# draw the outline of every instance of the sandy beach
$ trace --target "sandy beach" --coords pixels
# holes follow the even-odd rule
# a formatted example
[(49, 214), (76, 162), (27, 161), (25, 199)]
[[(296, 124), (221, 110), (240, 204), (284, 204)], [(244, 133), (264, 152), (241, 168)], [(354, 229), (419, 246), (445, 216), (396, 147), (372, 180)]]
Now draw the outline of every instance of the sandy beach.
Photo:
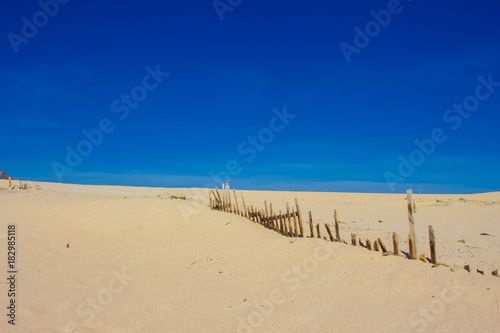
[[(209, 209), (208, 189), (196, 189), (69, 185), (39, 182), (40, 188), (8, 190), (7, 180), (0, 183), (0, 234), (2, 275), (7, 276), (7, 233), (9, 225), (16, 225), (16, 332), (332, 332), (474, 332), (497, 331), (500, 324), (500, 279), (490, 273), (500, 267), (500, 192), (469, 195), (436, 195), (414, 194), (417, 210), (415, 217), (418, 252), (429, 256), (428, 225), (434, 225), (438, 262), (448, 264), (437, 266), (396, 256), (317, 238), (287, 238), (242, 217)], [(315, 223), (333, 223), (333, 209), (338, 211), (342, 237), (348, 240), (353, 232), (363, 239), (379, 237), (390, 246), (392, 231), (400, 235), (400, 249), (407, 251), (408, 217), (405, 194), (377, 194), (239, 191), (238, 195), (242, 194), (248, 204), (262, 206), (264, 199), (272, 203), (275, 211), (282, 210), (297, 197), (304, 215), (311, 211)], [(0, 331), (13, 328), (7, 322), (9, 282), (3, 278), (0, 301), (4, 313)], [(469, 264), (473, 272), (468, 273), (462, 267)], [(186, 200), (170, 197), (185, 195)], [(305, 219), (306, 236), (310, 229)]]

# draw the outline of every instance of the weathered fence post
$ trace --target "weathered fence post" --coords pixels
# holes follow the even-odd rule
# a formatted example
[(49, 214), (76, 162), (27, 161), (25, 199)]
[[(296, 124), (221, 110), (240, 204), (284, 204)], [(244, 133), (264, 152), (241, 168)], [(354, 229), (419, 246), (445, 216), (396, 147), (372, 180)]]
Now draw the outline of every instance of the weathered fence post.
[(413, 236), (412, 232), (409, 232), (408, 236), (409, 246), (409, 255), (410, 259), (416, 259), (416, 253), (414, 252), (413, 239), (414, 239)]
[(310, 237), (313, 238), (314, 236), (314, 229), (313, 225), (312, 214), (310, 210), (309, 212), (309, 217), (310, 233)]
[(337, 212), (335, 208), (334, 210), (334, 214), (335, 226), (336, 237), (336, 241), (340, 242), (341, 238), (340, 239), (339, 225), (337, 216)]
[(324, 223), (326, 229), (330, 239), (333, 243), (334, 239), (334, 238), (332, 234), (328, 224), (326, 223)]
[(239, 207), (236, 193), (234, 189), (233, 190), (234, 197), (235, 201), (236, 209), (238, 215), (242, 215), (240, 213), (240, 211)]
[(292, 215), (294, 223), (294, 229), (295, 237), (299, 237), (299, 230), (297, 220), (297, 213), (293, 208), (293, 203), (292, 206)]
[(288, 226), (290, 234), (290, 237), (294, 237), (293, 232), (292, 224), (291, 219), (290, 209), (288, 201), (286, 203), (287, 218), (288, 222)]
[(398, 235), (394, 232), (392, 233), (393, 245), (393, 254), (395, 255), (399, 255), (399, 246)]
[(387, 249), (385, 245), (381, 239), (380, 238), (376, 239), (378, 240), (378, 244), (379, 244), (381, 249), (383, 253), (387, 253)]
[(414, 210), (412, 194), (412, 190), (410, 189), (411, 190), (407, 190), (407, 201), (408, 213), (409, 225), (409, 229), (411, 240), (411, 245), (412, 247), (409, 252), (410, 252), (410, 259), (417, 259), (417, 253), (416, 240), (415, 229)]
[(302, 219), (301, 211), (299, 206), (297, 196), (295, 199), (296, 206), (298, 217), (299, 227), (300, 233), (300, 237), (304, 237), (304, 235)]
[(435, 247), (435, 240), (433, 226), (431, 225), (430, 224), (428, 228), (429, 230), (429, 239), (430, 247), (431, 259), (431, 263), (435, 265), (437, 264), (436, 252)]
[(243, 204), (243, 209), (245, 213), (245, 217), (246, 217), (248, 218), (246, 206), (245, 201), (241, 192), (241, 196)]
[(317, 238), (321, 238), (320, 230), (320, 226), (318, 222), (316, 225), (317, 233)]
[(358, 245), (356, 243), (356, 235), (353, 233), (351, 233), (351, 244), (354, 246)]

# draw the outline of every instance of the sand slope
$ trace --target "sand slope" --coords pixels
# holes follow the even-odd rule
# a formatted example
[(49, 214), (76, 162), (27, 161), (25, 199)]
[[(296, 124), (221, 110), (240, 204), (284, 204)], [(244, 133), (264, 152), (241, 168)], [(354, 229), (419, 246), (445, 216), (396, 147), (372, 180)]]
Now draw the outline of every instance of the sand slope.
[[(5, 243), (8, 224), (16, 224), (18, 237), (18, 305), (15, 331), (24, 332), (292, 332), (314, 331), (403, 332), (466, 332), (497, 331), (500, 324), (500, 279), (490, 275), (470, 274), (461, 269), (451, 273), (449, 269), (368, 251), (364, 249), (317, 239), (290, 239), (277, 234), (238, 216), (208, 209), (206, 190), (84, 186), (41, 183), (42, 190), (0, 190), (0, 252), (4, 254), (0, 262), (0, 271), (6, 272)], [(433, 224), (437, 238), (439, 261), (462, 266), (464, 262), (488, 271), (499, 267), (500, 209), (500, 193), (472, 195), (417, 195), (417, 234), (419, 252), (430, 253), (426, 244), (428, 224)], [(286, 201), (298, 196), (303, 211), (312, 210), (315, 221), (332, 222), (333, 207), (338, 210), (345, 238), (353, 231), (364, 237), (381, 237), (389, 244), (390, 232), (395, 231), (402, 237), (408, 232), (404, 195), (327, 193), (261, 192), (243, 191), (247, 204), (259, 204), (266, 198), (276, 209), (284, 209)], [(6, 308), (7, 283), (2, 283), (0, 291), (1, 308)], [(169, 194), (186, 193), (191, 200), (167, 199)], [(14, 331), (3, 314), (0, 331)], [(0, 188), (7, 188), (7, 182), (0, 180)], [(479, 236), (482, 231), (496, 236)], [(457, 243), (457, 239), (465, 239), (466, 243)]]

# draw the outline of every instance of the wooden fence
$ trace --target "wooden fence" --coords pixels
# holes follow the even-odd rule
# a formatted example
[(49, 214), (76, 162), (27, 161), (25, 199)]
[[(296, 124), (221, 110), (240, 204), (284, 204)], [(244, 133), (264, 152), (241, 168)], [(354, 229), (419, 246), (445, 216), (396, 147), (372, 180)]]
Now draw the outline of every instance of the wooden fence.
[[(259, 208), (253, 205), (247, 206), (244, 199), (243, 194), (241, 194), (242, 207), (240, 207), (235, 190), (232, 189), (233, 199), (229, 187), (228, 187), (220, 191), (217, 189), (209, 191), (209, 199), (211, 209), (222, 211), (239, 215), (287, 237), (304, 237), (303, 219), (297, 198), (295, 198), (295, 205), (290, 206), (289, 202), (286, 202), (286, 212), (274, 212), (272, 204), (264, 200), (264, 208)], [(415, 234), (415, 220), (414, 215), (416, 207), (412, 197), (412, 190), (407, 190), (407, 199), (409, 226), (408, 241), (408, 254), (400, 250), (399, 245), (399, 237), (394, 231), (392, 234), (392, 251), (389, 251), (387, 247), (381, 238), (377, 238), (372, 242), (367, 238), (366, 240), (358, 239), (355, 233), (351, 233), (350, 238), (350, 243), (353, 247), (358, 245), (372, 251), (380, 251), (385, 255), (393, 254), (400, 257), (400, 252), (404, 254), (408, 259), (414, 260), (418, 259), (422, 261), (431, 263), (434, 267), (440, 265), (449, 267), (449, 265), (437, 261), (435, 237), (432, 225), (428, 225), (430, 254), (431, 258), (426, 258), (425, 254), (417, 255), (417, 250)], [(328, 223), (323, 223), (327, 236), (321, 236), (321, 227), (319, 223), (314, 224), (311, 211), (308, 212), (309, 234), (310, 238), (321, 238), (335, 242), (349, 243), (341, 237), (340, 225), (337, 216), (337, 212), (334, 208), (334, 235)], [(471, 267), (465, 264), (464, 269), (471, 273)], [(498, 269), (491, 271), (493, 275), (498, 277)], [(476, 269), (477, 273), (484, 275), (484, 271)]]

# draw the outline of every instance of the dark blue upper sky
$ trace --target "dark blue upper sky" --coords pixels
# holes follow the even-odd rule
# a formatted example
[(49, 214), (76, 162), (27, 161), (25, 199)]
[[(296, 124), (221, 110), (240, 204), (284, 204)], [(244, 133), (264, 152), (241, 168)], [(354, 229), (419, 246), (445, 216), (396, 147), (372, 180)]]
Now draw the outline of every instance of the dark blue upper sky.
[[(500, 190), (500, 130), (500, 4), (493, 0), (451, 2), (444, 4), (421, 0), (383, 1), (298, 1), (226, 0), (214, 1), (116, 1), (42, 0), (43, 6), (33, 0), (6, 2), (0, 16), (3, 37), (1, 45), (1, 77), (0, 168), (13, 177), (87, 184), (206, 187), (227, 179), (235, 188), (254, 189), (387, 192), (421, 188), (423, 193), (456, 193)], [(81, 132), (97, 129), (104, 120), (107, 133), (95, 136), (95, 145)], [(155, 80), (150, 73), (157, 70), (170, 73)], [(295, 118), (282, 120), (275, 116), (285, 111)], [(349, 63), (339, 45), (349, 45)], [(379, 13), (379, 24), (370, 12)], [(415, 140), (427, 143), (419, 148)], [(44, 14), (42, 6), (53, 15)]]

